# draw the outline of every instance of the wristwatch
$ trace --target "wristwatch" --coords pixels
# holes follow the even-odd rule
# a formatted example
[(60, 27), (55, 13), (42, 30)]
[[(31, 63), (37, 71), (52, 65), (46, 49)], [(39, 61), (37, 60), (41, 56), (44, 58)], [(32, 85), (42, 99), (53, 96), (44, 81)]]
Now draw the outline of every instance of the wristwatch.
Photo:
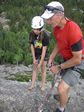
[(62, 70), (61, 65), (57, 65), (57, 66), (60, 72)]

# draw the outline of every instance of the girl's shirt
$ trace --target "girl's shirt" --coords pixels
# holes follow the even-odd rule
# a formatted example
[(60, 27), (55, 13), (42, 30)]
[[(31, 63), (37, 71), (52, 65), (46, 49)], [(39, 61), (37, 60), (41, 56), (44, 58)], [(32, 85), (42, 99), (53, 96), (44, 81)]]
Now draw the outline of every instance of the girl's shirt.
[[(41, 56), (42, 52), (43, 45), (44, 46), (48, 46), (49, 45), (49, 41), (50, 35), (48, 31), (44, 30), (38, 35), (37, 35), (32, 31), (30, 32), (29, 39), (30, 44), (32, 44), (34, 48), (35, 52), (35, 56), (37, 57)], [(48, 48), (46, 54), (46, 56), (48, 52)]]

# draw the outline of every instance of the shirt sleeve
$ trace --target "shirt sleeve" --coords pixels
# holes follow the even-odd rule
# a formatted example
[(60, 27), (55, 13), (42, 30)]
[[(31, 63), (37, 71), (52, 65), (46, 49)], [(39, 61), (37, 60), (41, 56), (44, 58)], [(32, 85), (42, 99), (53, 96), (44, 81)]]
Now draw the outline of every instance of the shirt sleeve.
[(72, 51), (78, 51), (82, 50), (83, 46), (82, 48), (82, 39), (80, 39), (80, 40), (71, 46)]
[(69, 39), (68, 37), (69, 41), (69, 45), (71, 46), (77, 43), (81, 40), (82, 40), (82, 38), (83, 36), (79, 26), (75, 23), (71, 23), (69, 27)]

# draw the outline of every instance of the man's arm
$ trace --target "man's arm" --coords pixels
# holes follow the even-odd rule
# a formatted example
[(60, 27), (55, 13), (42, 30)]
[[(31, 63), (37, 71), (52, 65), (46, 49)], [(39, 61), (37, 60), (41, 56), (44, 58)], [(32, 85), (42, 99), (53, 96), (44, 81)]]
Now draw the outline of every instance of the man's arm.
[(80, 40), (71, 46), (72, 52), (73, 57), (72, 58), (61, 65), (63, 69), (67, 68), (72, 67), (81, 63), (82, 51), (82, 39), (80, 39)]
[[(72, 67), (81, 63), (82, 49), (81, 51), (73, 52), (71, 53), (73, 53), (73, 57), (65, 62), (59, 65), (52, 66), (50, 69), (54, 74), (58, 73), (61, 69), (64, 69)], [(60, 65), (60, 69), (59, 67)]]
[(50, 65), (54, 60), (56, 56), (59, 52), (59, 48), (56, 46), (55, 45), (54, 49), (51, 54), (49, 60), (48, 64)]
[(82, 51), (83, 50), (80, 51), (72, 52), (73, 56), (72, 58), (61, 64), (61, 68), (64, 69), (72, 67), (81, 63)]

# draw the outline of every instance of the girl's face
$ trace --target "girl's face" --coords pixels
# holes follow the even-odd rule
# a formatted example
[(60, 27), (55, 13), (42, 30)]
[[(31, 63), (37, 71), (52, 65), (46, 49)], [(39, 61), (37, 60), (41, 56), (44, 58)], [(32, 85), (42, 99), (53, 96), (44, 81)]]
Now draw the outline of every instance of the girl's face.
[(40, 34), (41, 30), (39, 29), (33, 29), (33, 32), (38, 35)]

